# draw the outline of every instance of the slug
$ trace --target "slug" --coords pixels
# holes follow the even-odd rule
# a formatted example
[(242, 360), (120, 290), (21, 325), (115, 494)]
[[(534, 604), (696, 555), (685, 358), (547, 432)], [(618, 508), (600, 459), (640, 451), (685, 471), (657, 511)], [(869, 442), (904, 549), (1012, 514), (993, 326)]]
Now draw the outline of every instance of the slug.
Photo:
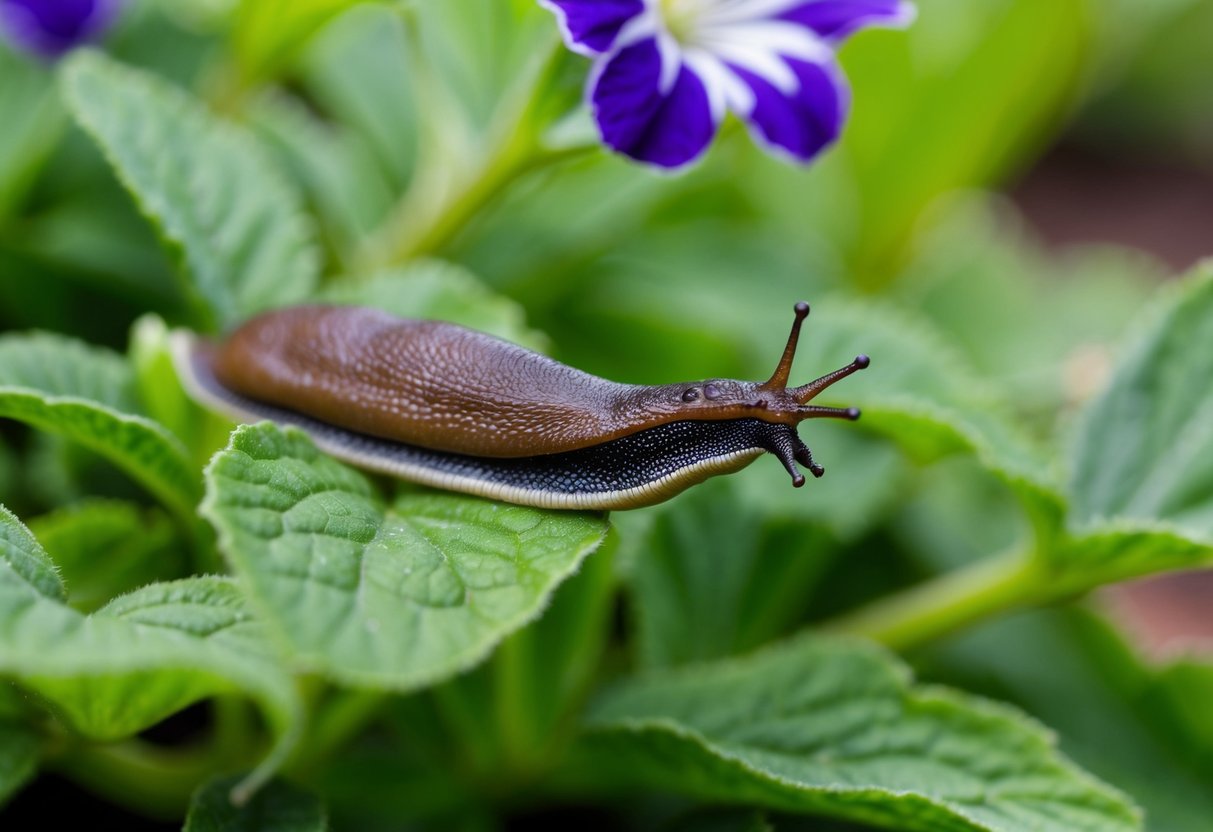
[(819, 478), (824, 472), (795, 430), (801, 421), (814, 418), (858, 419), (859, 409), (820, 407), (809, 403), (830, 385), (870, 364), (867, 355), (802, 387), (787, 387), (802, 323), (809, 313), (808, 303), (798, 303), (786, 348), (771, 378), (762, 383), (721, 379), (651, 386), (615, 383), (575, 369), (511, 343), (447, 322), (401, 319), (375, 309), (343, 306), (306, 306), (273, 311), (249, 320), (218, 344), (187, 336), (175, 341), (175, 360), (186, 387), (195, 399), (245, 422), (266, 419), (303, 428), (325, 452), (355, 465), (427, 485), (520, 504), (559, 509), (630, 509), (659, 503), (712, 476), (738, 471), (768, 451), (780, 460), (798, 488), (806, 482), (797, 461)]

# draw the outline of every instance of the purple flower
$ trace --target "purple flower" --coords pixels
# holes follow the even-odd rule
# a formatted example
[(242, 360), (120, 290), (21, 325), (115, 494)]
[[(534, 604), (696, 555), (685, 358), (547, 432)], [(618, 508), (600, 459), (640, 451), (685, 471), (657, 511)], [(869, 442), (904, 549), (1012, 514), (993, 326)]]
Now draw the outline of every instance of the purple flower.
[(556, 14), (567, 46), (595, 60), (588, 86), (589, 102), (604, 142), (616, 151), (643, 162), (672, 170), (692, 162), (704, 152), (728, 110), (746, 122), (753, 137), (773, 153), (800, 162), (807, 162), (838, 137), (849, 106), (849, 89), (834, 56), (837, 44), (864, 25), (906, 26), (915, 18), (915, 7), (906, 0), (539, 0)]
[(49, 58), (56, 58), (73, 48), (100, 36), (114, 20), (122, 0), (0, 0), (0, 34), (20, 49)]

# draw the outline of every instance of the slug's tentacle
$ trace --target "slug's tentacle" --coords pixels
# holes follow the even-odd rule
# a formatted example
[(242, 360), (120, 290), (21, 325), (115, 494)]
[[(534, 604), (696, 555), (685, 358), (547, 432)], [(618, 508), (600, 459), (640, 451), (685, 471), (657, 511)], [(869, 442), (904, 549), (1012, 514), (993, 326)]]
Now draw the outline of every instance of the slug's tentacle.
[(854, 359), (851, 363), (837, 370), (819, 378), (807, 384), (789, 391), (792, 398), (801, 405), (806, 404), (826, 389), (842, 379), (870, 366), (869, 356), (861, 354)]
[(803, 445), (791, 429), (784, 432), (778, 432), (771, 436), (767, 449), (777, 457), (791, 476), (794, 487), (799, 488), (805, 484), (806, 480), (796, 466), (796, 458), (800, 455)]
[(797, 347), (802, 324), (811, 311), (808, 303), (802, 301), (797, 303), (794, 307), (795, 316), (785, 349), (777, 366), (770, 379), (758, 387), (759, 390), (782, 390), (786, 389)]
[(808, 405), (801, 407), (798, 411), (804, 419), (819, 418), (836, 418), (851, 421), (857, 421), (861, 415), (860, 409), (856, 407), (840, 408)]

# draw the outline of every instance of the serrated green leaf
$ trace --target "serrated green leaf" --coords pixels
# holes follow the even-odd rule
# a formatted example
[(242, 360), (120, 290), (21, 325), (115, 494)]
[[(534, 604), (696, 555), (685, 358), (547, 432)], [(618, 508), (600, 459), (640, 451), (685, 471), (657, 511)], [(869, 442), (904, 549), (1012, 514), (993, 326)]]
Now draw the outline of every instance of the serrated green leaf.
[(132, 372), (119, 356), (60, 336), (37, 334), (0, 336), (0, 417), (15, 419), (72, 440), (108, 458), (182, 517), (191, 519), (201, 492), (199, 478), (180, 442), (158, 424), (138, 414)]
[(1213, 763), (1208, 702), (1213, 694), (1213, 668), (1188, 661), (1160, 667), (1140, 658), (1111, 622), (1082, 609), (1052, 609), (1026, 613), (988, 623), (933, 648), (929, 661), (934, 676), (994, 695), (1024, 708), (1058, 732), (1063, 750), (1091, 772), (1133, 795), (1145, 809), (1146, 828), (1160, 832), (1204, 832), (1213, 813)]
[[(813, 591), (837, 549), (825, 530), (802, 523), (774, 521), (759, 509), (739, 498), (738, 488), (730, 478), (709, 481), (656, 511), (654, 521), (641, 541), (632, 544), (642, 549), (631, 567), (630, 582), (635, 598), (639, 660), (642, 667), (666, 667), (746, 652), (784, 633), (804, 613)], [(726, 525), (715, 521), (724, 515), (730, 519)]]
[(173, 526), (163, 513), (118, 500), (93, 499), (65, 507), (32, 519), (29, 528), (51, 557), (66, 585), (71, 606), (84, 612), (95, 610), (114, 597), (154, 581), (180, 577), (185, 567)]
[(219, 532), (221, 547), (250, 594), (298, 665), (355, 685), (400, 690), (430, 684), (481, 661), (501, 639), (541, 613), (551, 592), (600, 543), (607, 526), (601, 515), (542, 511), (449, 494), (410, 491), (385, 506), (364, 475), (320, 453), (301, 431), (264, 423), (237, 428), (227, 449), (216, 456), (206, 471), (207, 494), (202, 511)]
[(1166, 523), (1190, 538), (1213, 545), (1213, 350), (1205, 348), (1213, 342), (1213, 269), (1206, 267), (1187, 280), (1154, 315), (1140, 339), (1132, 345), (1118, 365), (1109, 388), (1085, 412), (1074, 443), (1070, 490), (1073, 502), (1072, 525), (1081, 528), (1117, 521), (1143, 521), (1148, 524)]
[(435, 319), (454, 322), (542, 352), (551, 348), (547, 337), (526, 325), (524, 309), (514, 301), (490, 289), (464, 267), (437, 260), (424, 260), (368, 277), (365, 282), (337, 284), (322, 294), (322, 299), (336, 303), (372, 306), (402, 317)]
[(300, 197), (275, 170), (272, 160), (243, 129), (217, 119), (189, 96), (155, 76), (120, 65), (98, 54), (84, 51), (67, 60), (62, 77), (64, 96), (74, 116), (101, 148), (121, 180), (181, 262), (188, 283), (204, 306), (205, 324), (216, 329), (231, 325), (252, 313), (305, 298), (316, 284), (319, 258), (312, 244), (313, 228), (303, 212)]
[(0, 506), (0, 672), (37, 695), (70, 727), (86, 737), (104, 741), (128, 737), (199, 699), (222, 693), (245, 693), (260, 704), (277, 738), (273, 750), (256, 772), (254, 781), (269, 775), (293, 745), (301, 721), (301, 707), (290, 677), (281, 669), (263, 639), (262, 626), (245, 608), (244, 600), (231, 581), (213, 576), (152, 585), (119, 598), (87, 617), (64, 605), (64, 590), (50, 560), (26, 528), (6, 509)]
[(240, 777), (223, 777), (205, 784), (194, 794), (185, 822), (183, 832), (325, 832), (330, 828), (324, 807), (318, 798), (280, 781), (271, 781), (242, 805), (236, 806), (231, 799), (232, 790), (239, 785)]
[(600, 776), (717, 801), (724, 800), (858, 820), (900, 830), (1099, 831), (1140, 829), (1140, 822), (1131, 802), (1078, 770), (1055, 751), (1050, 734), (1012, 710), (944, 689), (911, 687), (906, 669), (882, 652), (860, 643), (801, 639), (741, 660), (700, 666), (624, 682), (601, 699), (589, 714), (586, 747)]
[(872, 367), (830, 390), (824, 399), (860, 406), (864, 414), (859, 426), (889, 437), (913, 458), (925, 463), (955, 452), (973, 453), (981, 464), (1009, 485), (1038, 518), (1060, 514), (1062, 500), (1056, 474), (1044, 452), (1004, 414), (1006, 407), (953, 346), (921, 321), (883, 304), (828, 301), (817, 321), (811, 320), (812, 355), (848, 356), (862, 351), (872, 357)]

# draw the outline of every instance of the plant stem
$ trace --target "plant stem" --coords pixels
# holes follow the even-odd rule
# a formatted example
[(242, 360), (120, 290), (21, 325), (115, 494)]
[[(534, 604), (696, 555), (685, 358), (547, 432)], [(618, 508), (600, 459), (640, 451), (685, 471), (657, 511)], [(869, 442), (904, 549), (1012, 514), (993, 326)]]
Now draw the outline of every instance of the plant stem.
[(144, 814), (164, 819), (181, 819), (194, 791), (203, 781), (225, 769), (225, 761), (212, 744), (186, 749), (169, 749), (157, 747), (137, 739), (109, 745), (73, 745), (51, 759), (48, 764), (95, 793)]
[(1049, 596), (1047, 579), (1030, 552), (1016, 550), (945, 574), (893, 596), (878, 601), (827, 623), (823, 628), (825, 632), (857, 635), (873, 639), (899, 651), (908, 650), (956, 631), (975, 622), (1015, 608), (1041, 602)]
[(356, 737), (378, 717), (391, 694), (377, 691), (353, 691), (333, 690), (330, 701), (326, 702), (315, 718), (314, 724), (303, 744), (288, 764), (289, 771), (307, 774), (310, 768), (330, 760), (341, 747)]
[[(417, 165), (415, 177), (391, 214), (356, 259), (362, 272), (403, 263), (440, 251), (488, 204), (525, 174), (596, 148), (597, 144), (551, 150), (542, 145), (539, 109), (565, 50), (555, 38), (546, 53), (540, 52), (530, 71), (503, 96), (483, 145), (466, 127), (464, 114), (453, 112), (446, 95), (432, 95), (423, 108), (435, 127)], [(441, 89), (440, 81), (427, 79), (428, 67), (414, 66), (421, 89)]]

